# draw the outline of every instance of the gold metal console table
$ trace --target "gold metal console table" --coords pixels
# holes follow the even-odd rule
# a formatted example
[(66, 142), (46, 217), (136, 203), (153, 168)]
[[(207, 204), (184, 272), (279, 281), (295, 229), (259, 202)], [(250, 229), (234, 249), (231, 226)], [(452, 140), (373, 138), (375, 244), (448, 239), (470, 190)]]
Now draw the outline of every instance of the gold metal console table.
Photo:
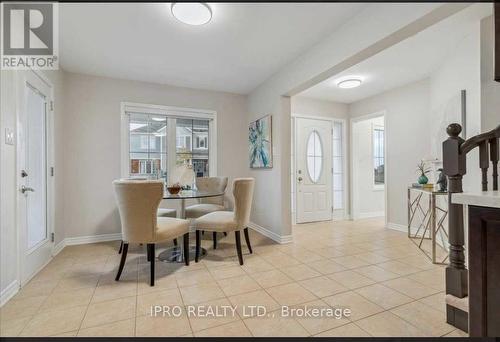
[[(431, 189), (408, 187), (408, 236), (413, 243), (435, 264), (446, 264), (449, 255), (447, 250), (448, 242), (448, 233), (444, 226), (445, 220), (448, 214), (448, 209), (442, 208), (436, 204), (436, 197), (443, 196), (446, 201), (448, 192), (442, 192)], [(411, 231), (411, 227), (417, 216), (419, 217), (418, 228), (413, 235)], [(441, 248), (446, 255), (438, 261), (436, 251), (437, 247)], [(430, 240), (430, 251), (425, 250), (422, 245), (425, 240)], [(428, 204), (425, 211), (423, 205), (426, 196), (428, 199)], [(441, 245), (437, 244), (437, 237), (438, 233), (441, 239)], [(416, 195), (412, 199), (412, 192)]]

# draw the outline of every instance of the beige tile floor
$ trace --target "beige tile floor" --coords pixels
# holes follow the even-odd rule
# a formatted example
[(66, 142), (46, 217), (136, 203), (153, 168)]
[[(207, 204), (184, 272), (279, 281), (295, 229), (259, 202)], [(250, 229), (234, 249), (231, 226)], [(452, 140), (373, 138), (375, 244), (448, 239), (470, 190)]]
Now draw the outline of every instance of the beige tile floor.
[[(67, 247), (9, 302), (0, 309), (0, 334), (4, 336), (465, 336), (462, 332), (445, 323), (444, 286), (444, 268), (430, 263), (404, 233), (385, 229), (381, 219), (306, 224), (294, 227), (294, 244), (278, 245), (258, 233), (250, 232), (255, 253), (250, 255), (244, 246), (245, 265), (241, 267), (237, 263), (233, 234), (219, 238), (218, 250), (213, 250), (209, 234), (205, 235), (203, 244), (208, 250), (208, 256), (196, 265), (193, 261), (190, 266), (157, 262), (156, 286), (150, 287), (148, 283), (149, 268), (143, 247), (132, 245), (121, 281), (115, 283), (114, 278), (119, 261), (118, 242), (102, 243)], [(350, 308), (352, 315), (339, 319), (324, 317), (282, 317), (280, 307)], [(212, 307), (237, 306), (234, 313), (219, 317), (197, 317), (186, 312), (188, 307), (203, 308)], [(176, 306), (184, 309), (178, 317), (151, 317), (151, 305)], [(269, 313), (263, 318), (242, 309), (253, 305), (262, 305)], [(157, 254), (169, 244), (157, 247)]]

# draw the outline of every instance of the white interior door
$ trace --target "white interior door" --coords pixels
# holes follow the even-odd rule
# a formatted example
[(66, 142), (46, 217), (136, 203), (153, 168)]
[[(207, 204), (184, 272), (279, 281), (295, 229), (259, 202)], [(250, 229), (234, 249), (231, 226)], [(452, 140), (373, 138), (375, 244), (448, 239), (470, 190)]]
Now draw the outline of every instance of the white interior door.
[(331, 122), (323, 120), (300, 118), (296, 118), (296, 169), (295, 173), (297, 206), (296, 207), (296, 222), (301, 223), (328, 220), (332, 220), (332, 129)]
[(21, 284), (26, 282), (51, 259), (53, 244), (49, 222), (48, 207), (48, 153), (49, 149), (48, 128), (49, 106), (51, 99), (51, 88), (33, 72), (29, 71), (22, 74), (20, 79), (19, 96), (18, 147), (18, 182), (19, 186), (18, 213), (20, 232), (20, 268)]

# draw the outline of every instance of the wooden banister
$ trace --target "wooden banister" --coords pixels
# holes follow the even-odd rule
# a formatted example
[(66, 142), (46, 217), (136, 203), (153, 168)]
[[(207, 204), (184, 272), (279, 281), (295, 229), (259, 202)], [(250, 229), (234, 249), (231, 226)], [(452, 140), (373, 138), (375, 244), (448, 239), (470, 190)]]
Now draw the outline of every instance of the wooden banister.
[(498, 173), (499, 151), (499, 139), (497, 138), (493, 138), (489, 140), (490, 148), (490, 159), (492, 163), (493, 167), (492, 178), (493, 188), (494, 192), (498, 190)]
[[(462, 299), (468, 295), (468, 287), (467, 270), (465, 265), (464, 242), (464, 228), (463, 205), (452, 203), (452, 194), (463, 192), (462, 183), (463, 177), (466, 173), (466, 155), (478, 146), (479, 152), (479, 166), (482, 172), (482, 191), (488, 191), (488, 172), (490, 160), (493, 166), (492, 178), (493, 190), (498, 190), (498, 172), (500, 125), (495, 129), (464, 140), (459, 136), (463, 128), (458, 124), (454, 123), (447, 126), (448, 139), (443, 142), (443, 171), (448, 178), (449, 228), (449, 242), (450, 246), (449, 255), (450, 264), (446, 269), (446, 293)], [(447, 305), (447, 322), (467, 332), (468, 320), (467, 313), (459, 309)]]

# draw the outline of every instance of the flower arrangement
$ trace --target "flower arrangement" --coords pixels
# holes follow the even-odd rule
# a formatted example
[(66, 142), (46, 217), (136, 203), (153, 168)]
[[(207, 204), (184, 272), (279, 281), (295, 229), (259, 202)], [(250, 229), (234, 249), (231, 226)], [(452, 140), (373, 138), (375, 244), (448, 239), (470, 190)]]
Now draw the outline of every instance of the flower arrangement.
[(417, 164), (417, 170), (416, 170), (420, 175), (418, 179), (418, 183), (421, 184), (427, 184), (428, 182), (429, 181), (427, 176), (425, 175), (431, 171), (431, 169), (427, 167), (424, 160), (421, 160), (419, 164)]

